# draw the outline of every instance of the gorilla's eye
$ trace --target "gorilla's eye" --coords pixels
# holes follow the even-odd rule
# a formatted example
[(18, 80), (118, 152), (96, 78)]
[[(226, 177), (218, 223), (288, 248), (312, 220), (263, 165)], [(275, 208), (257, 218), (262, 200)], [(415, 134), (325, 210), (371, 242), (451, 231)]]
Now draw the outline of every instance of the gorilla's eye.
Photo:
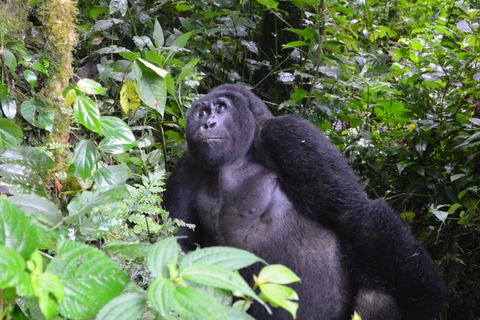
[(226, 109), (226, 105), (222, 104), (217, 104), (215, 107), (217, 113), (222, 112)]
[(201, 118), (208, 115), (208, 114), (207, 110), (203, 109), (198, 112), (198, 116)]

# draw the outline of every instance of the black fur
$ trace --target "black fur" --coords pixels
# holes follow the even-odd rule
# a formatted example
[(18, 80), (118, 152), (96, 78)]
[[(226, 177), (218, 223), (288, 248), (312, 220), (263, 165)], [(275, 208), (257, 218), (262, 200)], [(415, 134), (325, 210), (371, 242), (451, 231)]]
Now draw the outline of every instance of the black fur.
[[(367, 199), (353, 172), (337, 149), (312, 125), (296, 116), (273, 117), (263, 102), (245, 88), (237, 85), (224, 85), (217, 88), (194, 104), (187, 116), (187, 138), (189, 149), (180, 160), (167, 185), (165, 204), (172, 216), (197, 225), (195, 232), (186, 228), (181, 229), (179, 234), (188, 236), (181, 244), (187, 250), (195, 249), (195, 242), (203, 246), (223, 245), (245, 249), (256, 254), (270, 263), (280, 263), (292, 269), (303, 281), (292, 286), (300, 295), (298, 319), (349, 319), (355, 310), (366, 320), (433, 320), (441, 310), (445, 295), (444, 284), (437, 270), (422, 245), (415, 240), (402, 221), (383, 201)], [(274, 315), (270, 316), (258, 304), (249, 311), (257, 319), (292, 319), (287, 312), (279, 308), (273, 309)], [(250, 280), (252, 272), (258, 273), (260, 265), (241, 271)]]

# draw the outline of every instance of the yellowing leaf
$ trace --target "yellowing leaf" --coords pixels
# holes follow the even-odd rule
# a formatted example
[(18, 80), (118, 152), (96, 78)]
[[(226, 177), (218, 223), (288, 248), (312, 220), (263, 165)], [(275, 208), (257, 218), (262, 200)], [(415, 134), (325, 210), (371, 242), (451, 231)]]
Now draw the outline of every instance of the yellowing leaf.
[(130, 111), (133, 112), (141, 105), (141, 100), (137, 92), (135, 83), (131, 80), (127, 80), (122, 87), (121, 91), (120, 92), (120, 103), (122, 107), (122, 110), (128, 115)]

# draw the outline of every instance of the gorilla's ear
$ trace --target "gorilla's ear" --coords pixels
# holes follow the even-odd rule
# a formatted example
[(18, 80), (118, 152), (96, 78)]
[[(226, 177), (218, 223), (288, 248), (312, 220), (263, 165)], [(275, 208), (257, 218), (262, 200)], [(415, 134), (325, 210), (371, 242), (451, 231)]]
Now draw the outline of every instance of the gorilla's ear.
[(211, 94), (215, 96), (224, 96), (230, 99), (236, 103), (238, 108), (238, 103), (246, 103), (246, 106), (254, 116), (257, 127), (262, 123), (273, 116), (263, 101), (255, 95), (247, 88), (245, 86), (233, 84), (225, 84), (218, 87), (211, 91), (209, 95)]

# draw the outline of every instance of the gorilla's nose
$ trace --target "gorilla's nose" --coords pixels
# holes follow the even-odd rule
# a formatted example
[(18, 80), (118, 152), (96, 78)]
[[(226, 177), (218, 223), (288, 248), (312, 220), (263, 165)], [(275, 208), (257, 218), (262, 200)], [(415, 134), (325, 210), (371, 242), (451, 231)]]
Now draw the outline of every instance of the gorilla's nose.
[(202, 126), (205, 130), (206, 129), (212, 128), (216, 126), (216, 122), (210, 121), (205, 122)]

